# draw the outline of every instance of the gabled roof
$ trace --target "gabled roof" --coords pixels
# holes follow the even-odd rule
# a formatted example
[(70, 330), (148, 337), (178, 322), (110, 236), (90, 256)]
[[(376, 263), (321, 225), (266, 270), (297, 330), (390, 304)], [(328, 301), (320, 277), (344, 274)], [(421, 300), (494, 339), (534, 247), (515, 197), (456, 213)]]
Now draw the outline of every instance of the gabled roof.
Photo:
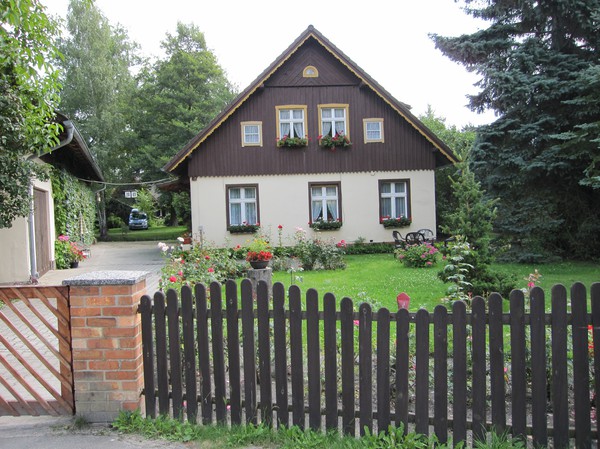
[(366, 85), (370, 88), (432, 144), (450, 163), (456, 162), (451, 149), (444, 143), (415, 116), (411, 113), (408, 105), (397, 100), (317, 30), (311, 25), (271, 64), (217, 116), (198, 134), (193, 138), (163, 167), (164, 171), (171, 172), (176, 171), (185, 160), (248, 99), (254, 92), (260, 88), (271, 75), (275, 72), (309, 39), (314, 39), (318, 42)]

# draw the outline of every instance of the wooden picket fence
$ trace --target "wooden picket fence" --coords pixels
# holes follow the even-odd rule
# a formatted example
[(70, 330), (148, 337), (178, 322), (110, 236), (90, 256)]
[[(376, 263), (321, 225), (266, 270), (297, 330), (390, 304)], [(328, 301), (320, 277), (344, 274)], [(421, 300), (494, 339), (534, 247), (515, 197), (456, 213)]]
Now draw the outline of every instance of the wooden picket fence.
[(494, 293), (486, 299), (475, 297), (469, 306), (462, 302), (437, 306), (432, 314), (423, 309), (411, 314), (405, 308), (393, 313), (384, 308), (374, 312), (369, 304), (361, 304), (356, 312), (351, 299), (343, 298), (339, 304), (333, 294), (324, 294), (321, 308), (316, 290), (308, 289), (303, 306), (300, 288), (291, 285), (287, 294), (282, 284), (276, 283), (271, 294), (263, 281), (253, 293), (250, 280), (243, 280), (240, 299), (235, 281), (226, 282), (224, 309), (221, 284), (197, 285), (194, 292), (185, 286), (179, 295), (173, 290), (159, 292), (141, 299), (146, 416), (167, 415), (196, 422), (238, 425), (244, 423), (284, 426), (296, 425), (317, 430), (339, 429), (346, 434), (385, 431), (392, 425), (427, 435), (434, 433), (441, 443), (484, 439), (487, 431), (506, 432), (538, 445), (589, 447), (599, 439), (595, 410), (595, 393), (600, 383), (600, 329), (600, 282), (591, 287), (589, 314), (586, 288), (578, 282), (571, 287), (569, 308), (566, 288), (558, 284), (552, 290), (548, 314), (544, 290), (534, 287), (528, 297), (515, 289), (507, 300)]

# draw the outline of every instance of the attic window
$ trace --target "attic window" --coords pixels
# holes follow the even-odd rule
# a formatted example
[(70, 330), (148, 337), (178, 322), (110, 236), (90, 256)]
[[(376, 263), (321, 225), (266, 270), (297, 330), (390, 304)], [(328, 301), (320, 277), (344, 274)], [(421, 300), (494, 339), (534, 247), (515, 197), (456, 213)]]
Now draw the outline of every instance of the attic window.
[(303, 77), (310, 78), (315, 78), (319, 76), (318, 71), (315, 66), (308, 66), (304, 69), (303, 73)]

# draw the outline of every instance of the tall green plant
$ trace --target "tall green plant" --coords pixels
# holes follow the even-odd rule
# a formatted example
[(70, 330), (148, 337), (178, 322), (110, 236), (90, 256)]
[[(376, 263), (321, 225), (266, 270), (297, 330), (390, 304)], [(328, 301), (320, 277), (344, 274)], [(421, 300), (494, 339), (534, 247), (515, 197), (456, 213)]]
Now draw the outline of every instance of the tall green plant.
[(547, 2), (532, 0), (508, 1), (486, 1), (464, 0), (466, 13), (485, 21), (486, 27), (469, 34), (454, 37), (432, 36), (436, 46), (447, 56), (480, 76), (478, 93), (470, 97), (470, 107), (477, 112), (492, 108), (499, 116), (493, 123), (479, 128), (471, 167), (490, 195), (500, 198), (495, 229), (511, 240), (515, 258), (524, 261), (542, 260), (550, 254), (569, 257), (592, 258), (600, 252), (600, 175), (600, 102), (599, 88), (600, 59), (599, 16), (600, 0), (558, 0)]
[(138, 191), (136, 201), (133, 207), (147, 214), (150, 226), (156, 225), (156, 201), (152, 194), (146, 189), (142, 189)]
[(31, 200), (29, 192), (30, 180), (34, 175), (40, 177), (39, 165), (27, 159), (32, 154), (39, 154), (49, 151), (58, 141), (59, 125), (52, 121), (58, 100), (58, 74), (52, 62), (58, 55), (55, 42), (58, 31), (56, 23), (46, 15), (44, 8), (37, 0), (0, 0), (0, 228), (10, 227), (16, 217), (25, 216), (29, 213)]
[(88, 244), (92, 243), (94, 238), (95, 209), (95, 195), (91, 188), (78, 181), (75, 177), (64, 171), (54, 168), (51, 173), (51, 179), (54, 201), (55, 229), (57, 235), (67, 235), (73, 240)]
[[(493, 228), (493, 222), (497, 212), (495, 207), (496, 201), (486, 198), (484, 191), (471, 170), (469, 164), (470, 149), (465, 149), (464, 153), (456, 155), (458, 161), (456, 165), (457, 171), (450, 179), (454, 196), (457, 203), (456, 209), (447, 216), (447, 225), (442, 229), (452, 236), (461, 236), (470, 246), (470, 253), (464, 255), (464, 262), (470, 266), (466, 279), (472, 284), (468, 292), (478, 295), (484, 295), (496, 290), (506, 296), (517, 282), (512, 277), (491, 271), (490, 266), (493, 260), (493, 256), (490, 246)], [(448, 275), (456, 274), (442, 271), (438, 274), (443, 281), (448, 283)]]

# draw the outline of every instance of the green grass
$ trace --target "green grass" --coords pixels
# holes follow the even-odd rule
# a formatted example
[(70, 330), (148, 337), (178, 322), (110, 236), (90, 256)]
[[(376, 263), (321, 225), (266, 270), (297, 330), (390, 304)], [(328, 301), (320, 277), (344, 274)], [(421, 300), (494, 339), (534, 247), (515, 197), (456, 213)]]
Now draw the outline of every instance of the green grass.
[[(310, 288), (316, 289), (321, 297), (326, 293), (333, 293), (338, 301), (346, 296), (352, 298), (356, 304), (369, 301), (375, 308), (386, 307), (396, 311), (396, 296), (401, 292), (405, 292), (411, 297), (410, 308), (413, 312), (422, 306), (431, 312), (440, 303), (440, 299), (445, 296), (449, 284), (445, 284), (436, 277), (442, 266), (440, 262), (432, 268), (406, 268), (390, 254), (362, 255), (346, 256), (348, 267), (344, 270), (299, 272), (303, 282), (296, 282), (304, 294)], [(562, 262), (542, 265), (502, 264), (494, 264), (493, 268), (499, 271), (515, 274), (517, 281), (517, 288), (524, 288), (528, 285), (526, 278), (537, 268), (542, 275), (539, 285), (546, 291), (549, 298), (551, 288), (557, 284), (564, 284), (569, 290), (573, 282), (583, 282), (588, 290), (593, 282), (600, 282), (600, 270), (597, 264), (581, 262)], [(281, 282), (288, 288), (291, 284), (290, 274), (285, 272), (274, 272), (273, 282)]]
[[(263, 425), (234, 426), (230, 428), (222, 426), (201, 426), (164, 417), (160, 417), (154, 420), (142, 417), (139, 411), (134, 412), (122, 412), (113, 423), (113, 427), (121, 432), (138, 434), (147, 438), (199, 443), (199, 447), (222, 448), (242, 448), (246, 447), (291, 449), (310, 448), (349, 449), (367, 449), (402, 448), (427, 449), (435, 447), (440, 449), (453, 447), (449, 445), (439, 444), (434, 436), (427, 437), (413, 433), (404, 434), (402, 428), (390, 428), (388, 434), (369, 435), (359, 438), (341, 436), (336, 432), (322, 433), (308, 430), (304, 431), (296, 427), (287, 429), (275, 430)], [(525, 448), (523, 444), (506, 436), (500, 436), (492, 434), (488, 444), (476, 443), (478, 449), (500, 449)]]
[[(445, 294), (447, 287), (442, 281), (437, 278), (438, 268), (406, 268), (390, 254), (363, 255), (346, 256), (347, 267), (345, 270), (300, 272), (303, 282), (296, 282), (304, 294), (310, 288), (316, 289), (321, 297), (326, 293), (333, 293), (338, 301), (347, 296), (353, 299), (355, 303), (366, 302), (378, 307), (386, 307), (393, 310), (397, 309), (396, 298), (400, 292), (406, 292), (411, 298), (411, 307), (424, 307), (433, 309)], [(290, 284), (290, 273), (276, 272), (273, 277), (274, 282), (281, 281), (287, 288)]]
[(108, 232), (109, 241), (171, 241), (175, 240), (180, 236), (187, 232), (187, 228), (184, 226), (175, 226), (171, 227), (163, 226), (153, 226), (146, 230), (133, 230), (117, 228), (109, 229)]

